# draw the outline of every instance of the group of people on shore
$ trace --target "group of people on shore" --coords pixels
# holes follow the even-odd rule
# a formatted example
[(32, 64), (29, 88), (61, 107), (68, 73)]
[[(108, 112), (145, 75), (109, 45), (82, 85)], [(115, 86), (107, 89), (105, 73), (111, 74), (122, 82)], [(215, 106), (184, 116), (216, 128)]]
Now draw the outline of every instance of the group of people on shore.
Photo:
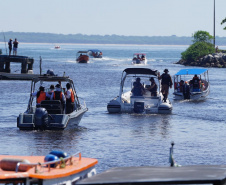
[(15, 39), (13, 42), (11, 38), (10, 38), (8, 43), (9, 55), (10, 57), (12, 49), (13, 51), (13, 55), (17, 55), (17, 51), (19, 42), (18, 42), (16, 38)]
[[(158, 72), (158, 79), (161, 80), (161, 91), (163, 95), (163, 102), (167, 102), (166, 101), (168, 97), (169, 92), (169, 88), (172, 88), (173, 82), (172, 84), (172, 79), (170, 75), (167, 73), (169, 72), (168, 69), (165, 69), (163, 74), (161, 76)], [(143, 96), (141, 95), (145, 94), (145, 90), (144, 86), (140, 83), (140, 79), (139, 77), (135, 79), (137, 80), (133, 83), (133, 89), (130, 91), (132, 92), (134, 96)], [(148, 90), (151, 92), (151, 96), (157, 96), (157, 91), (158, 87), (153, 77), (150, 78), (151, 85), (146, 88)]]
[[(49, 91), (47, 92), (45, 92), (45, 87), (41, 86), (39, 87), (39, 91), (32, 93), (32, 97), (36, 97), (36, 107), (40, 107), (41, 103), (41, 101), (48, 100), (60, 100), (62, 107), (63, 112), (64, 110), (64, 109), (66, 110), (65, 113), (68, 114), (69, 114), (74, 111), (75, 103), (75, 96), (70, 83), (67, 83), (66, 86), (67, 89), (65, 93), (62, 92), (62, 88), (60, 84), (61, 83), (55, 85), (50, 85)], [(65, 109), (65, 105), (66, 105), (66, 109)]]

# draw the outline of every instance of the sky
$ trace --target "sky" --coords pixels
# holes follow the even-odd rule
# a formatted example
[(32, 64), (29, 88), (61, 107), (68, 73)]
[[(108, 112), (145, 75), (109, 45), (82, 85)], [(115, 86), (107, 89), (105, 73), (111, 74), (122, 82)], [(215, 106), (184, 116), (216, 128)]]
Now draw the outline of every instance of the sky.
[[(214, 9), (214, 0), (0, 0), (0, 30), (4, 32), (10, 31), (17, 32), (34, 32), (45, 33), (70, 34), (103, 35), (112, 35), (112, 34), (128, 36), (169, 36), (173, 35), (180, 36), (192, 36), (196, 31), (201, 30), (206, 31), (213, 35)], [(226, 30), (222, 29), (226, 26), (225, 22), (222, 26), (220, 23), (226, 16), (226, 0), (215, 0), (215, 10), (216, 14), (215, 23), (215, 30), (216, 36), (226, 37)]]

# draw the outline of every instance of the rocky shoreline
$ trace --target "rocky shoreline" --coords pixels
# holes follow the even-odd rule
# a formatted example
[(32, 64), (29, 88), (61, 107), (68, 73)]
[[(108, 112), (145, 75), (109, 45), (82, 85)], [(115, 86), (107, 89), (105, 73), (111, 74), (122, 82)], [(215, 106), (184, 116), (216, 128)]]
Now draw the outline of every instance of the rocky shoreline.
[(195, 61), (186, 61), (182, 59), (175, 63), (178, 64), (179, 64), (187, 66), (192, 66), (209, 67), (226, 68), (226, 54), (224, 53), (212, 53), (214, 54), (209, 54), (201, 58), (194, 62)]

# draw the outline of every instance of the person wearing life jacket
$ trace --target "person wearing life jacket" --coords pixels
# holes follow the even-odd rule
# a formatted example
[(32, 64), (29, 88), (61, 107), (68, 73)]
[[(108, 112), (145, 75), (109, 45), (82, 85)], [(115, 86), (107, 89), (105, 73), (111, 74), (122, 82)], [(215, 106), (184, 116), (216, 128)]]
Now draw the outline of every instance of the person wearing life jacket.
[(199, 77), (195, 74), (192, 80), (193, 91), (199, 91), (200, 89), (200, 81)]
[(171, 76), (167, 73), (169, 72), (168, 69), (165, 69), (163, 74), (160, 76), (159, 72), (158, 75), (158, 79), (161, 80), (161, 91), (163, 95), (164, 99), (163, 97), (163, 100), (165, 103), (168, 97), (169, 89), (169, 88), (173, 88), (172, 87), (173, 82), (172, 84), (172, 80)]
[(74, 111), (75, 101), (75, 94), (73, 93), (76, 93), (72, 90), (71, 85), (72, 84), (68, 83), (66, 85), (67, 91), (65, 92), (66, 102), (66, 114), (69, 114)]
[(60, 100), (61, 101), (61, 105), (64, 111), (65, 104), (66, 102), (65, 101), (65, 97), (61, 90), (61, 85), (59, 84), (58, 83), (55, 87), (55, 91), (52, 93), (51, 100)]
[(36, 107), (40, 107), (41, 103), (41, 101), (46, 100), (47, 96), (48, 96), (45, 91), (45, 88), (42, 86), (40, 86), (39, 89), (40, 90), (31, 94), (33, 95), (31, 96), (36, 97)]

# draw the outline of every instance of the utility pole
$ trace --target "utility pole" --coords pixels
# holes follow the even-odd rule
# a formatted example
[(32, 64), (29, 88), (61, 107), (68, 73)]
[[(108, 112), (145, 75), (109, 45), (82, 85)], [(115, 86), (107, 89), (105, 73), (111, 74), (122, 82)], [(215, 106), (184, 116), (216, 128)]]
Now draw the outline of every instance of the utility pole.
[(213, 40), (214, 44), (213, 42), (214, 46), (215, 49), (215, 0), (214, 1), (214, 31), (213, 29), (214, 33), (214, 38)]

